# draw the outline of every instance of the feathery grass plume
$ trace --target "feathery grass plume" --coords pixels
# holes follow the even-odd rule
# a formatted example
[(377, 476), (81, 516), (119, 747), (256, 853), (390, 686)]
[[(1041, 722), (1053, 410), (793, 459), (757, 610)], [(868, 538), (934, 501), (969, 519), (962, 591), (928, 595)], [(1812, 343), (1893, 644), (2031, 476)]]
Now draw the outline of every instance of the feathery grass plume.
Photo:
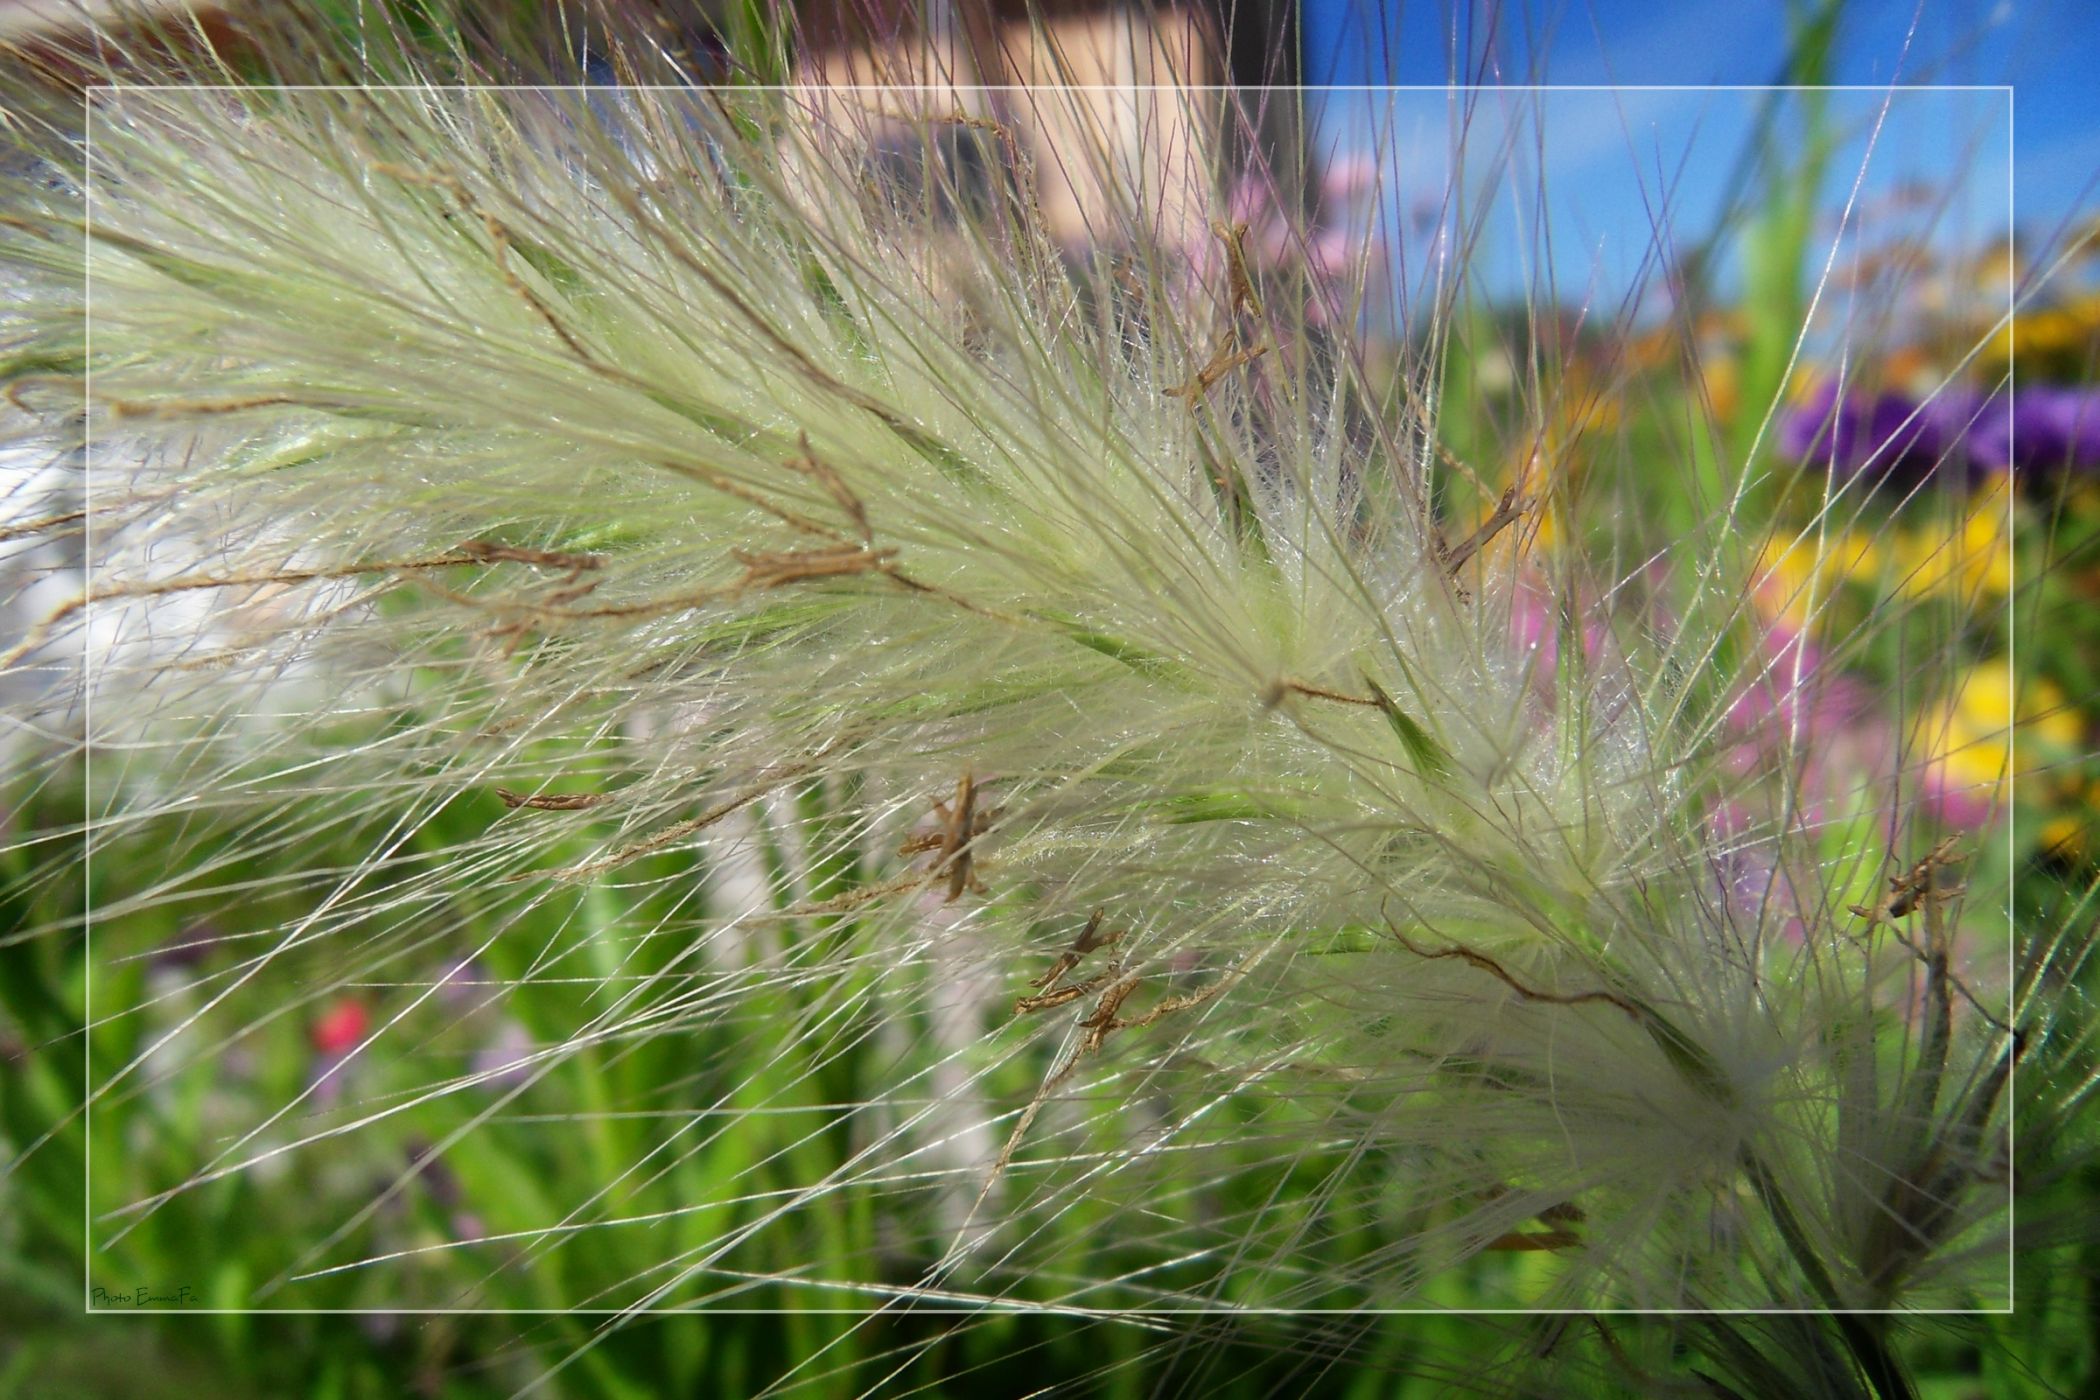
[[(1872, 335), (1882, 288), (1795, 299), (1738, 443), (1689, 410), (1635, 477), (1589, 460), (1599, 405), (1636, 384), (1582, 386), (1573, 350), (1522, 326), (1507, 443), (1469, 399), (1498, 348), (1463, 253), (1492, 225), (1470, 201), (1527, 179), (1548, 103), (1469, 97), (1428, 263), (1373, 258), (1403, 191), (1352, 230), (1292, 189), (1274, 132), (1296, 95), (1213, 88), (1165, 13), (1138, 12), (1108, 43), (1156, 87), (1055, 88), (1048, 58), (1003, 89), (956, 83), (938, 26), (856, 87), (827, 83), (776, 22), (714, 83), (647, 42), (609, 49), (620, 88), (561, 86), (577, 69), (366, 13), (355, 51), (322, 19), (256, 19), (238, 59), (126, 55), (135, 82), (93, 92), (82, 129), (18, 121), (41, 165), (5, 185), (5, 373), (26, 430), (85, 453), (86, 583), (27, 625), (8, 666), (49, 675), (72, 645), (91, 663), (37, 722), (80, 735), (91, 840), (90, 1257), (153, 1260), (159, 1235), (251, 1196), (312, 1195), (213, 1288), (225, 1307), (862, 1308), (1200, 1313), (1439, 1306), (1806, 1310), (1835, 1320), (1685, 1324), (1756, 1393), (1910, 1393), (1877, 1311), (2008, 1302), (2010, 1086), (2022, 1055), (2089, 1056), (2083, 1029), (2056, 1030), (2084, 944), (2040, 936), (2007, 968), (2003, 771), (1955, 823), (1933, 685), (1993, 625), (1989, 572), (1898, 563), (1869, 597), (1857, 548), (1968, 510), (2000, 551), (2020, 503), (1878, 496), (1833, 472), (1776, 472), (1767, 429), (1807, 339)], [(1597, 1322), (1596, 1385), (1659, 1380), (1674, 1363), (1664, 1332), (1634, 1347)], [(1817, 120), (1851, 120), (1860, 166), (1903, 107), (1892, 94)], [(851, 1317), (822, 1334), (837, 1376), (886, 1354)], [(1384, 362), (1352, 334), (1392, 308)]]

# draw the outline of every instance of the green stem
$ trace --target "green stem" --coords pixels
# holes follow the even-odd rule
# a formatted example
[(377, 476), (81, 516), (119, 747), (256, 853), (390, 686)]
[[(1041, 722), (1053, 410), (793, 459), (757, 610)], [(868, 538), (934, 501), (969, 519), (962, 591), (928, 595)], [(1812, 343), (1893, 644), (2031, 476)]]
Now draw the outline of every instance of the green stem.
[[(1822, 1264), (1807, 1233), (1770, 1170), (1754, 1150), (1747, 1146), (1740, 1151), (1740, 1162), (1777, 1227), (1780, 1236), (1818, 1298), (1828, 1308), (1852, 1358), (1880, 1400), (1917, 1400), (1915, 1391), (1878, 1330), (1848, 1310), (1834, 1280)], [(1734, 1095), (1725, 1076), (1705, 1050), (1656, 1010), (1637, 998), (1628, 998), (1653, 1040), (1688, 1082), (1717, 1104), (1727, 1107), (1734, 1103)]]
[(1768, 1168), (1756, 1154), (1746, 1147), (1741, 1155), (1743, 1165), (1788, 1248), (1819, 1298), (1832, 1311), (1833, 1319), (1856, 1364), (1880, 1400), (1917, 1400), (1916, 1393), (1878, 1329), (1847, 1310), (1832, 1279), (1816, 1256), (1812, 1244)]

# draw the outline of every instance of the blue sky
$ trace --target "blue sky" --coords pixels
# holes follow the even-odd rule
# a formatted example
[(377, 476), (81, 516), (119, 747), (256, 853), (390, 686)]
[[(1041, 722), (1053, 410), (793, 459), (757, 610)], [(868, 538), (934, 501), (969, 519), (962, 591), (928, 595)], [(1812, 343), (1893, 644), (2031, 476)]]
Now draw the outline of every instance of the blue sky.
[[(1785, 80), (1786, 6), (1776, 0), (1692, 0), (1668, 5), (1646, 0), (1479, 0), (1473, 7), (1394, 0), (1304, 0), (1308, 83), (1444, 84), (1452, 77), (1453, 16), (1477, 80), (1556, 85), (1765, 84)], [(2090, 214), (2100, 202), (2100, 9), (2087, 0), (1859, 0), (1844, 9), (1831, 81), (1842, 84), (2009, 84), (2014, 88), (2011, 142), (2018, 221), (2041, 234), (2075, 210)], [(1548, 122), (1547, 187), (1590, 192), (1597, 207), (1629, 208), (1626, 191), (1609, 192), (1614, 172), (1627, 190), (1636, 163), (1653, 168), (1660, 154), (1692, 155), (1675, 178), (1674, 208), (1688, 225), (1719, 202), (1734, 153), (1727, 141), (1746, 132), (1744, 99), (1572, 99)], [(1954, 181), (1977, 210), (2005, 204), (2006, 132), (2002, 98), (1994, 111), (1906, 92), (1892, 102), (1870, 178), (1893, 183), (1913, 176)], [(1336, 110), (1329, 124), (1330, 139), (1345, 146), (1355, 140), (1365, 121), (1362, 108)], [(1847, 99), (1848, 109), (1871, 120), (1873, 97)]]
[[(1626, 0), (1476, 0), (1476, 4), (1402, 4), (1397, 0), (1303, 0), (1307, 84), (1419, 84), (1430, 91), (1327, 96), (1321, 138), (1332, 154), (1376, 148), (1397, 203), (1383, 214), (1402, 289), (1435, 285), (1439, 226), (1421, 210), (1459, 188), (1483, 234), (1465, 264), (1496, 293), (1549, 282), (1553, 301), (1590, 305), (1608, 320), (1628, 289), (1652, 284), (1659, 226), (1678, 248), (1715, 224), (1766, 98), (1721, 86), (1787, 81), (1787, 7), (1776, 0), (1689, 0), (1682, 5)], [(2033, 236), (2049, 233), (2067, 216), (2100, 211), (2099, 16), (2092, 0), (1925, 0), (1858, 0), (1844, 9), (1829, 82), (1864, 88), (1829, 94), (1829, 126), (1843, 135), (1825, 184), (1828, 229), (1855, 180), (1867, 237), (1837, 244), (1837, 258), (1899, 233), (1975, 250), (2003, 231), (2009, 215)], [(1477, 82), (1599, 88), (1585, 92), (1486, 92), (1471, 99), (1464, 141), (1453, 141), (1453, 47), (1468, 53), (1463, 75)], [(1906, 189), (1937, 191), (1924, 221), (1897, 210)], [(2012, 100), (1996, 90), (1949, 90), (1949, 84), (2012, 85)], [(1680, 83), (1687, 90), (1628, 92), (1622, 88)]]

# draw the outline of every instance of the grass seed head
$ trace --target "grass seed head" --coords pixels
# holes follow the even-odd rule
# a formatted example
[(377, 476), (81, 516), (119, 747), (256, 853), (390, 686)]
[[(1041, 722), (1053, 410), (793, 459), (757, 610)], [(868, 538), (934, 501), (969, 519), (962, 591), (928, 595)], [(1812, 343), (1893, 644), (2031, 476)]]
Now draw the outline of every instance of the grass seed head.
[[(811, 1287), (1130, 1305), (1231, 1296), (1275, 1307), (1400, 1304), (1473, 1255), (1538, 1255), (1495, 1301), (1554, 1307), (1861, 1306), (1988, 1295), (2007, 1089), (2023, 1014), (1973, 952), (1996, 916), (1934, 873), (1952, 856), (1906, 779), (1836, 782), (1801, 822), (1808, 653), (1759, 629), (1769, 554), (1727, 543), (1751, 474), (1701, 502), (1689, 552), (1653, 567), (1569, 535), (1588, 488), (1543, 439), (1493, 486), (1447, 447), (1446, 353), (1468, 304), (1452, 271), (1381, 367), (1351, 335), (1389, 270), (1278, 203), (1227, 209), (1211, 172), (1248, 143), (1247, 96), (1050, 89), (889, 96), (877, 111), (822, 86), (577, 89), (425, 86), (266, 91), (128, 86), (93, 94), (87, 145), (47, 148), (55, 177), (6, 185), (7, 353), (17, 397), (49, 433), (90, 439), (93, 579), (9, 654), (22, 667), (83, 628), (110, 848), (172, 828), (186, 873), (126, 908), (195, 903), (238, 922), (244, 884), (282, 879), (307, 902), (253, 911), (197, 1020), (215, 1040), (164, 1070), (111, 1065), (93, 1088), (110, 1112), (233, 1051), (307, 986), (405, 986), (349, 1055), (382, 1076), (227, 1125), (153, 1195), (96, 1202), (111, 1239), (203, 1184), (379, 1131), (403, 1088), (473, 1132), (484, 1079), (417, 1068), (415, 967), (473, 957), (531, 1030), (526, 1095), (563, 1064), (691, 1042), (695, 1096), (759, 1113), (807, 1075), (841, 1080), (851, 1145), (774, 1188), (737, 1178), (662, 1202), (658, 1174), (697, 1150), (674, 1132), (523, 1233), (533, 1268), (567, 1218), (604, 1223), (627, 1196), (713, 1224), (604, 1288), (620, 1308), (701, 1296), (837, 1198), (877, 1202), (901, 1258), (849, 1257)], [(1121, 1292), (1051, 1221), (1098, 1215), (1115, 1263), (1212, 1261)], [(1049, 226), (1045, 131), (1093, 223), (1084, 246)], [(1167, 117), (1191, 148), (1132, 173), (1118, 141)], [(315, 1238), (266, 1287), (293, 1302), (344, 1257)], [(1369, 1211), (1391, 1243), (1355, 1257), (1306, 1244)], [(1304, 1164), (1328, 1177), (1287, 1211), (1241, 1198)], [(965, 1175), (969, 1226), (924, 1204)], [(1813, 566), (1788, 618), (1820, 616)], [(85, 400), (40, 394), (87, 370)], [(1809, 552), (1847, 501), (1815, 510)]]

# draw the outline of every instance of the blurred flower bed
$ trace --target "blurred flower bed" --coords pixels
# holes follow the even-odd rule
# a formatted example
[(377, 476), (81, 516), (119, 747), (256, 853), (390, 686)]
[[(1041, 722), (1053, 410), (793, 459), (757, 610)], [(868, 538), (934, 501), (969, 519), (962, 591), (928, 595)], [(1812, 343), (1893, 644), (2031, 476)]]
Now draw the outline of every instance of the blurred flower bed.
[[(1777, 450), (1815, 489), (1863, 496), (1861, 509), (1819, 538), (1771, 546), (1760, 605), (1775, 625), (1826, 634), (1834, 618), (1808, 618), (1809, 599), (1851, 592), (1859, 599), (1941, 600), (1957, 614), (1970, 645), (1965, 665), (1931, 677), (1918, 693), (1919, 732), (1930, 737), (1918, 773), (1929, 799), (1952, 827), (1977, 828), (2010, 805), (2019, 853), (2070, 866), (2086, 862), (2100, 783), (2087, 756), (2097, 727), (2100, 577), (2090, 553), (2100, 525), (2100, 290), (2100, 225), (2076, 237), (2035, 298), (2006, 319), (2007, 281), (2021, 288), (2037, 275), (2016, 244), (1965, 262), (1947, 260), (1921, 269), (1919, 301), (1967, 313), (1921, 317), (1866, 359), (1802, 369), (1777, 424)], [(1898, 677), (1864, 659), (1862, 669), (1886, 685)], [(2015, 657), (2015, 635), (2032, 653)]]
[[(1507, 347), (1535, 329), (1537, 313), (1518, 308), (1487, 311), (1451, 373), (1462, 389), (1486, 388), (1487, 413), (1443, 426), (1454, 449), (1499, 461), (1488, 487), (1476, 492), (1470, 520), (1485, 521), (1495, 492), (1508, 486), (1537, 496), (1529, 543), (1549, 548), (1569, 539), (1643, 558), (1667, 547), (1668, 530), (1714, 503), (1686, 499), (1673, 464), (1709, 451), (1699, 437), (1754, 446), (1769, 469), (1738, 505), (1736, 532), (1756, 554), (1750, 681), (1728, 712), (1727, 727), (1767, 750), (1775, 726), (1807, 762), (1809, 786), (1877, 784), (1922, 794), (1926, 809), (1952, 831), (2014, 831), (2013, 860), (2070, 880), (2091, 866), (2100, 781), (2090, 757), (2100, 721), (2100, 284), (2100, 225), (2068, 239), (2043, 276), (2014, 242), (1972, 256), (1928, 255), (1902, 243), (1861, 254), (1858, 296), (1876, 309), (1886, 333), (1807, 337), (1769, 416), (1742, 384), (1759, 307), (1706, 301), (1655, 326), (1595, 330), (1548, 321), (1546, 392), (1515, 384)], [(2010, 318), (2009, 290), (2038, 286)], [(1599, 488), (1596, 476), (1614, 472), (1638, 485)], [(1584, 518), (1566, 504), (1580, 494), (1590, 501)], [(1901, 614), (1903, 626), (1865, 626)], [(1667, 625), (1666, 604), (1646, 616)]]

